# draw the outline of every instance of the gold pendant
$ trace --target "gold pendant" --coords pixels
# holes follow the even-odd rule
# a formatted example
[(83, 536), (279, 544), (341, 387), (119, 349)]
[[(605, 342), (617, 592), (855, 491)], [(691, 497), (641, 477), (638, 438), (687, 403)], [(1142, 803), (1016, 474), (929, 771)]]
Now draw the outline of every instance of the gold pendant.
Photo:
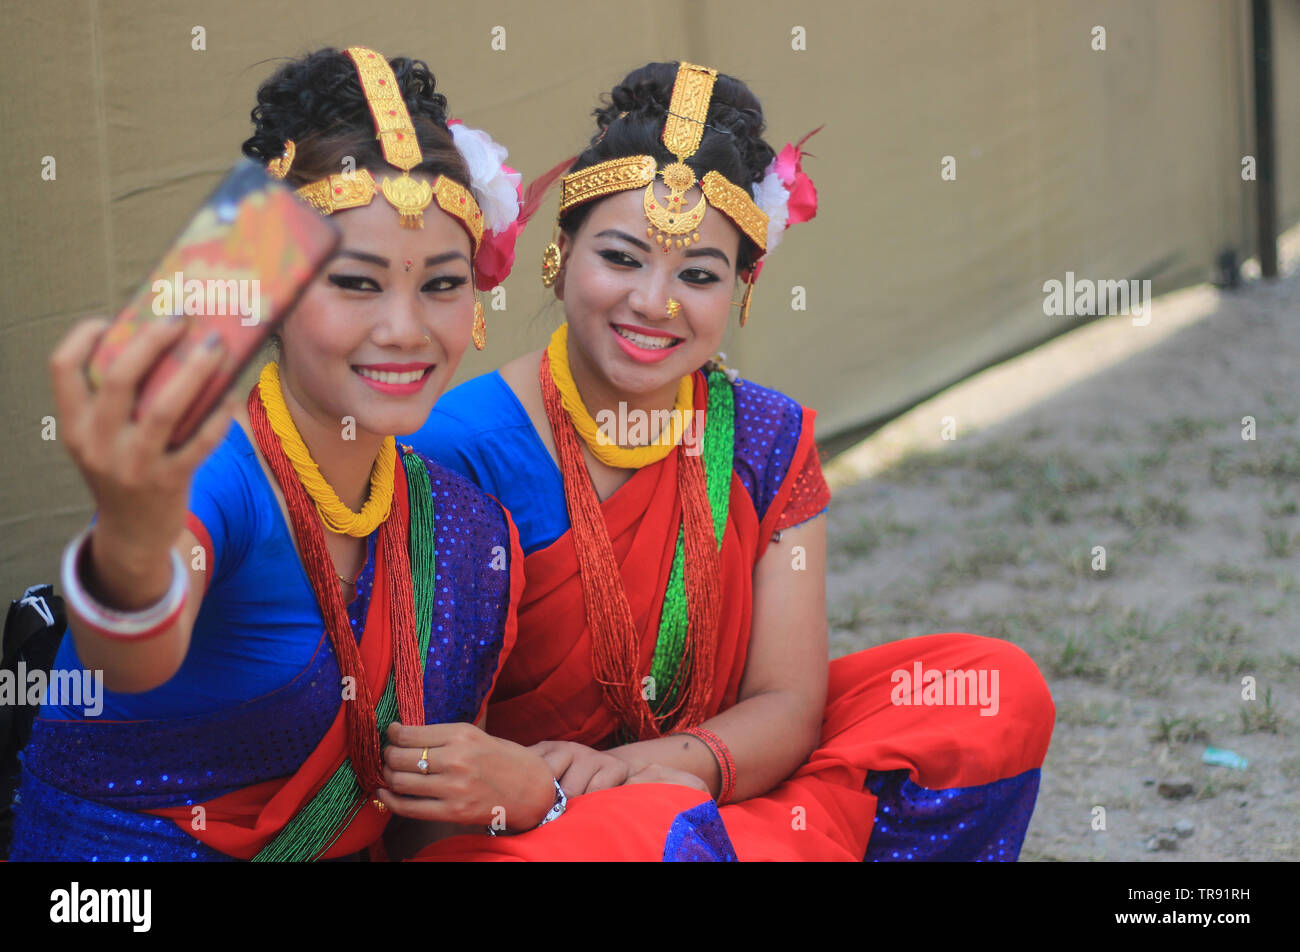
[(647, 231), (647, 236), (653, 238), (667, 253), (674, 247), (681, 249), (700, 239), (698, 232), (708, 203), (703, 194), (694, 207), (688, 210), (683, 210), (685, 192), (695, 185), (694, 173), (685, 163), (678, 161), (665, 166), (661, 173), (664, 182), (670, 190), (668, 198), (662, 203), (655, 194), (653, 180), (645, 186), (643, 200), (644, 213), (651, 226)]
[(412, 178), (407, 171), (400, 178), (383, 178), (381, 189), (389, 203), (400, 213), (402, 226), (410, 229), (423, 228), (423, 210), (429, 206), (433, 198), (432, 186), (427, 182)]

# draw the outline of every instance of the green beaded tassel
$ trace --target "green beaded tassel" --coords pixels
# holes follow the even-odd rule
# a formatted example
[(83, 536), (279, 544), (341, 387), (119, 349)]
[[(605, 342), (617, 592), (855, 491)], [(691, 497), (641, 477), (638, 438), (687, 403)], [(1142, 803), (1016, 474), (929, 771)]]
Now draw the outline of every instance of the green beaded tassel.
[[(350, 761), (346, 759), (312, 799), (302, 806), (278, 834), (252, 858), (256, 862), (297, 862), (317, 859), (336, 842), (365, 803), (366, 791), (361, 790)], [(431, 484), (424, 462), (413, 451), (401, 454), (408, 484), (410, 562), (421, 673), (425, 667), (432, 625), (435, 579), (435, 531)], [(379, 733), (381, 750), (387, 745), (386, 730), (398, 717), (394, 666), (376, 709), (376, 728)]]
[[(734, 396), (731, 383), (722, 371), (715, 370), (708, 374), (708, 398), (705, 431), (703, 437), (703, 459), (706, 476), (707, 494), (713, 519), (716, 541), (720, 550), (729, 512), (729, 500), (734, 448)], [(656, 697), (650, 700), (651, 709), (659, 716), (671, 709), (678, 693), (678, 677), (681, 669), (688, 626), (688, 611), (684, 580), (684, 527), (680, 527), (662, 609), (651, 670)]]

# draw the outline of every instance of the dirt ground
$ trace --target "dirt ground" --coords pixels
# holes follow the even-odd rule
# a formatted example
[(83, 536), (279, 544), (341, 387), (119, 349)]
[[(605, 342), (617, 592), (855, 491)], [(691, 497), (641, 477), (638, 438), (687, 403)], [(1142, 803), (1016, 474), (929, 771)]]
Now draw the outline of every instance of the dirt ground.
[[(1292, 232), (1282, 243), (1282, 276), (1275, 283), (1252, 279), (1236, 292), (1203, 287), (1154, 301), (1152, 327), (1194, 305), (1206, 313), (1144, 350), (1114, 361), (996, 425), (958, 431), (957, 439), (909, 453), (884, 470), (837, 489), (831, 506), (828, 587), (832, 650), (835, 656), (910, 635), (959, 630), (1005, 638), (1025, 648), (1043, 669), (1057, 706), (1057, 721), (1021, 860), (1300, 860), (1300, 642), (1296, 632), (1300, 609), (1300, 245)], [(1011, 396), (1065, 371), (1070, 349), (1057, 346), (1055, 357), (1027, 364), (997, 385)], [(1245, 771), (1201, 762), (1206, 747), (1232, 750), (1250, 762)], [(938, 411), (923, 405), (910, 412), (919, 428), (940, 431)], [(1126, 336), (1131, 318), (1116, 316), (1097, 321)], [(1105, 546), (1105, 570), (1093, 569), (1094, 546)], [(975, 380), (970, 404), (991, 402)], [(1255, 699), (1243, 699), (1245, 678), (1254, 678)], [(1254, 418), (1254, 439), (1243, 439), (1245, 417)]]

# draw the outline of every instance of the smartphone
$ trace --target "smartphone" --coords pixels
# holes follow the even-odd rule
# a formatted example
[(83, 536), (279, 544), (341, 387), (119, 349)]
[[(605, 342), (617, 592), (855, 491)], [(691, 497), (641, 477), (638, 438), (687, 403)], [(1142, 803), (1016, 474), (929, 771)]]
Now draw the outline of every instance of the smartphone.
[(105, 371), (132, 338), (153, 323), (180, 314), (188, 327), (180, 340), (161, 357), (142, 380), (133, 409), (133, 420), (152, 404), (165, 384), (180, 370), (188, 354), (215, 330), (225, 345), (221, 365), (179, 420), (168, 443), (169, 449), (183, 444), (217, 405), (269, 335), (296, 304), (304, 290), (337, 250), (342, 237), (337, 226), (298, 198), (290, 187), (268, 175), (259, 163), (241, 159), (209, 196), (135, 295), (115, 319), (88, 360), (85, 371), (92, 388), (101, 385)]

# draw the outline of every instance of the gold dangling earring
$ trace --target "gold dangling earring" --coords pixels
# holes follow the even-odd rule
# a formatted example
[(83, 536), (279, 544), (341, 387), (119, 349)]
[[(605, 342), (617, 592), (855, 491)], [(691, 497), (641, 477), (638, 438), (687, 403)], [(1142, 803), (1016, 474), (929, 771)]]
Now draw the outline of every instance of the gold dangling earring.
[(748, 281), (746, 290), (740, 304), (741, 308), (740, 313), (740, 326), (744, 327), (748, 318), (751, 296), (753, 288), (753, 281)]
[(477, 350), (482, 351), (486, 346), (487, 341), (486, 336), (486, 324), (482, 302), (476, 299), (474, 321), (472, 331), (472, 340), (474, 345)]
[(555, 284), (562, 265), (561, 253), (555, 240), (557, 232), (553, 230), (553, 236), (551, 242), (546, 245), (543, 253), (541, 275), (544, 288), (550, 288)]

